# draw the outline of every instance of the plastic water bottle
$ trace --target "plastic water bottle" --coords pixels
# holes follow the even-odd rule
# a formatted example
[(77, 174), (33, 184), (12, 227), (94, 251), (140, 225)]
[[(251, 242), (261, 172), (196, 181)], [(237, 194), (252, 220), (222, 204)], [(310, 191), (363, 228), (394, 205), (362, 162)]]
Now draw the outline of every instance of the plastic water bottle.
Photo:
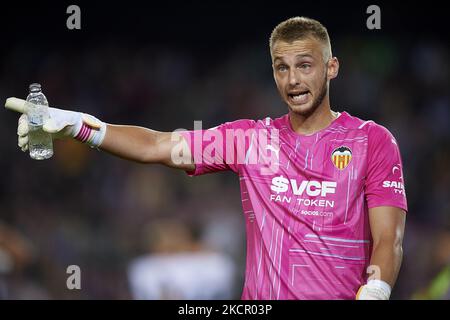
[(27, 112), (29, 131), (29, 135), (28, 133), (29, 140), (28, 144), (30, 157), (37, 160), (43, 160), (52, 157), (53, 153), (53, 146), (51, 134), (50, 134), (42, 130), (44, 120), (49, 117), (48, 101), (47, 100), (41, 89), (41, 85), (37, 83), (34, 83), (29, 86), (29, 94), (26, 100), (28, 102), (27, 106), (28, 110)]

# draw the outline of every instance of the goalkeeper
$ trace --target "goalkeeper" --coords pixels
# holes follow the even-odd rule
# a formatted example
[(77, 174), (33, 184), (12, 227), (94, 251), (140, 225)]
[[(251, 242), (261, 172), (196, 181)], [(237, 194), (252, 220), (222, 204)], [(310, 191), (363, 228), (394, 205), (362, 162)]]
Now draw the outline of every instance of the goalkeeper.
[[(364, 121), (344, 111), (331, 110), (329, 91), (330, 80), (338, 76), (339, 60), (332, 56), (330, 40), (326, 28), (318, 21), (303, 17), (295, 17), (282, 22), (273, 31), (270, 38), (270, 49), (275, 83), (282, 98), (288, 107), (288, 113), (276, 119), (240, 120), (225, 123), (211, 129), (177, 132), (160, 132), (141, 127), (108, 124), (90, 115), (50, 107), (50, 118), (44, 123), (44, 129), (56, 138), (73, 138), (118, 157), (142, 163), (157, 163), (186, 171), (190, 176), (226, 170), (231, 170), (239, 176), (243, 209), (246, 221), (247, 239), (247, 257), (243, 299), (360, 299), (387, 300), (396, 281), (402, 260), (402, 245), (407, 206), (400, 153), (396, 140), (388, 130), (372, 121)], [(21, 115), (18, 126), (19, 146), (23, 151), (27, 150), (28, 130), (26, 115)], [(8, 98), (6, 107), (25, 113), (23, 100)], [(270, 145), (265, 145), (260, 141), (271, 132)], [(229, 132), (239, 132), (256, 134), (233, 135), (231, 143)], [(261, 155), (270, 155), (270, 161), (260, 161)], [(242, 162), (240, 156), (243, 149), (245, 157)], [(266, 131), (266, 136), (257, 134)]]

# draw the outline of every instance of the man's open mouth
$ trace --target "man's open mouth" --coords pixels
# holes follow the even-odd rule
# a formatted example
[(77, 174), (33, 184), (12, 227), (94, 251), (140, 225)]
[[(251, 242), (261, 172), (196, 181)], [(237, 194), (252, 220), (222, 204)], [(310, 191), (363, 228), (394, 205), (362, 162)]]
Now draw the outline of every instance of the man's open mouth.
[(289, 98), (292, 102), (300, 104), (305, 103), (308, 99), (308, 97), (309, 91), (305, 90), (307, 91), (296, 92), (292, 92), (288, 93)]

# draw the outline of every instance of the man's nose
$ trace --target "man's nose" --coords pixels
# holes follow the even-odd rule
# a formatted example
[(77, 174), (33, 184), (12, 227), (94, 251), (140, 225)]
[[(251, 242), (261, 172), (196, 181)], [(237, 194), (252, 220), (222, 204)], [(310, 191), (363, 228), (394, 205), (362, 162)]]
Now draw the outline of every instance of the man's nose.
[(289, 84), (293, 86), (300, 84), (300, 76), (297, 71), (296, 68), (292, 68), (289, 73)]

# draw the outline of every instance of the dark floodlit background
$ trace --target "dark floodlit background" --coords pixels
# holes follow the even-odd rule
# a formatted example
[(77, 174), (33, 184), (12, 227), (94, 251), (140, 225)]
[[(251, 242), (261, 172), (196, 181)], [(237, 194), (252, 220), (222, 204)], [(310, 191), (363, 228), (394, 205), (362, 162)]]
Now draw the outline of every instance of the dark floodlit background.
[[(164, 131), (180, 128), (193, 129), (193, 120), (202, 120), (204, 128), (240, 118), (278, 117), (288, 110), (278, 96), (272, 76), (268, 38), (273, 27), (287, 17), (303, 15), (318, 19), (329, 29), (334, 55), (340, 59), (340, 74), (331, 84), (331, 103), (334, 110), (347, 112), (364, 119), (372, 119), (385, 126), (396, 136), (402, 152), (409, 208), (404, 243), (404, 260), (392, 299), (448, 298), (449, 275), (441, 272), (450, 264), (450, 84), (449, 43), (446, 11), (435, 3), (420, 8), (404, 2), (394, 5), (380, 3), (382, 30), (367, 30), (366, 25), (368, 3), (306, 1), (244, 4), (240, 2), (195, 2), (146, 4), (139, 2), (14, 2), (13, 7), (1, 8), (0, 101), (12, 96), (26, 98), (29, 83), (40, 82), (51, 105), (90, 113), (109, 123), (138, 125)], [(18, 114), (0, 109), (0, 299), (125, 299), (140, 298), (131, 284), (131, 266), (139, 259), (164, 252), (168, 255), (216, 252), (234, 267), (223, 272), (232, 275), (231, 292), (211, 297), (239, 298), (243, 282), (245, 255), (245, 230), (237, 178), (232, 172), (189, 178), (185, 173), (156, 165), (141, 165), (115, 158), (72, 141), (55, 143), (55, 156), (46, 162), (33, 161), (17, 147), (16, 129)], [(81, 7), (81, 30), (68, 31), (66, 9), (72, 3)], [(66, 267), (77, 264), (81, 269), (81, 290), (68, 290)], [(179, 297), (166, 290), (159, 298)], [(201, 267), (196, 269), (198, 278), (205, 273)]]

